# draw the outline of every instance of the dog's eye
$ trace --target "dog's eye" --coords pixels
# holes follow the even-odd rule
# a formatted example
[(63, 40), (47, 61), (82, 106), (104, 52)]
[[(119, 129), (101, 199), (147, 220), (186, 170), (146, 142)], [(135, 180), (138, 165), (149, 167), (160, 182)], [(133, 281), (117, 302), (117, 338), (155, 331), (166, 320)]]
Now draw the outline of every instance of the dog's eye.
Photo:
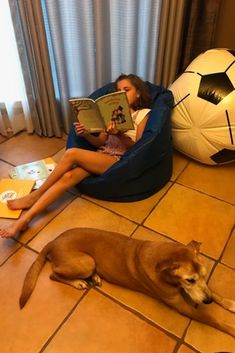
[(197, 281), (195, 279), (191, 278), (185, 280), (187, 281), (187, 282), (191, 284), (193, 284)]

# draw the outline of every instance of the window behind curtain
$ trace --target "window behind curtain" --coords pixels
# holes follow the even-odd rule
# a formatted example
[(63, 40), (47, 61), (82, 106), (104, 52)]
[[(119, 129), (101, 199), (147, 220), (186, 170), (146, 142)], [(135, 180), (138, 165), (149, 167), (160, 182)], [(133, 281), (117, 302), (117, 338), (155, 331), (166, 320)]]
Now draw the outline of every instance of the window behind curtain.
[(26, 128), (31, 132), (32, 128), (29, 117), (27, 100), (21, 66), (19, 58), (15, 36), (9, 7), (8, 0), (0, 0), (0, 41), (1, 45), (0, 64), (0, 133), (6, 137), (9, 133), (15, 133)]

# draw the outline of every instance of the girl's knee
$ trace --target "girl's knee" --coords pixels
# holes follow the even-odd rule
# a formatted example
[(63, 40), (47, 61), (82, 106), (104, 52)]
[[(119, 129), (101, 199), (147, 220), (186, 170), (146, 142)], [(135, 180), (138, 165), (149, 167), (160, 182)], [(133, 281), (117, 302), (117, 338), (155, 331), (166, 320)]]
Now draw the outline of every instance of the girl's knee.
[(77, 167), (73, 169), (69, 171), (68, 171), (61, 177), (60, 182), (64, 189), (66, 189), (74, 186), (81, 182), (84, 179), (90, 175), (90, 173), (89, 173), (83, 169), (78, 167)]
[(65, 157), (70, 158), (75, 156), (79, 153), (79, 149), (77, 148), (69, 148), (71, 149), (67, 149), (64, 154), (64, 158), (67, 158)]
[(77, 163), (80, 151), (80, 149), (78, 148), (73, 148), (66, 150), (62, 158), (62, 161), (69, 163), (70, 163), (72, 167), (72, 165)]
[(66, 174), (65, 172), (61, 178), (61, 180), (62, 182), (70, 185), (73, 181), (74, 177), (74, 173), (73, 170), (69, 170), (71, 171), (67, 171)]

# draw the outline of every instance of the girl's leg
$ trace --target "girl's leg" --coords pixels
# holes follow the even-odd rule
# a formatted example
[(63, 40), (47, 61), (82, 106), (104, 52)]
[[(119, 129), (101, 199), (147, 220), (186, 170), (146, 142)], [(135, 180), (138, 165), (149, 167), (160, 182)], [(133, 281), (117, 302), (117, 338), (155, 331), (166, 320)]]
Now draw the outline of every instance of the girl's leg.
[(51, 174), (38, 190), (36, 190), (30, 194), (18, 199), (8, 201), (8, 207), (13, 210), (30, 208), (41, 196), (48, 189), (66, 173), (67, 171), (72, 170), (75, 165), (77, 165), (94, 174), (101, 174), (116, 161), (115, 157), (96, 152), (75, 148), (71, 148), (65, 152), (63, 157), (54, 170)]
[[(53, 202), (58, 198), (67, 190), (80, 182), (87, 177), (92, 173), (101, 174), (106, 171), (109, 167), (117, 161), (115, 157), (110, 156), (99, 153), (95, 153), (94, 156), (92, 151), (92, 155), (89, 154), (85, 157), (89, 157), (87, 161), (81, 159), (81, 163), (85, 165), (87, 164), (89, 169), (91, 169), (91, 172), (86, 170), (83, 168), (77, 167), (63, 174), (64, 175), (46, 190), (42, 194), (32, 206), (31, 208), (22, 215), (20, 219), (15, 222), (9, 227), (6, 229), (0, 229), (0, 237), (12, 237), (16, 235), (19, 231), (24, 230), (32, 219), (34, 217), (45, 209)], [(92, 166), (89, 165), (93, 162)]]
[(90, 175), (89, 173), (84, 170), (80, 168), (76, 168), (64, 174), (64, 176), (60, 179), (46, 191), (42, 195), (20, 218), (20, 219), (15, 222), (6, 229), (0, 229), (0, 237), (13, 237), (19, 232), (25, 229), (30, 221), (37, 215), (48, 207), (52, 203), (61, 196), (64, 192), (78, 183), (85, 178)]
[[(70, 155), (70, 151), (72, 150), (67, 150), (64, 154), (61, 160), (58, 164), (54, 170), (49, 176), (45, 182), (44, 182), (40, 188), (25, 196), (24, 197), (13, 200), (8, 201), (8, 207), (11, 209), (22, 209), (29, 208), (38, 200), (41, 195), (61, 177), (64, 173), (73, 168), (73, 164), (74, 164), (71, 160)], [(80, 149), (74, 149), (78, 154), (80, 151)]]

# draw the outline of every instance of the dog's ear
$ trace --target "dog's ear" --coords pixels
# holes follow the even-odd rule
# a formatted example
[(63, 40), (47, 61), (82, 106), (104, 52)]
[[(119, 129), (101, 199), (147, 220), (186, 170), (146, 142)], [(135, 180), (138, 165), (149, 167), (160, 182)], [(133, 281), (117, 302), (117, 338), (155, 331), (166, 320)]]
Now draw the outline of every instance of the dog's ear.
[(161, 262), (156, 265), (156, 271), (159, 273), (160, 277), (163, 281), (172, 285), (178, 285), (179, 280), (178, 271), (180, 271), (180, 267), (181, 267), (179, 263), (170, 261), (171, 260), (167, 260)]
[(190, 241), (187, 246), (193, 250), (195, 254), (198, 254), (200, 250), (200, 247), (202, 243), (198, 242), (194, 240)]
[(158, 263), (157, 263), (156, 267), (156, 271), (158, 272), (167, 271), (165, 270), (169, 271), (173, 271), (172, 272), (178, 269), (180, 266), (177, 262), (173, 262), (170, 260), (165, 260), (163, 261), (162, 261)]

